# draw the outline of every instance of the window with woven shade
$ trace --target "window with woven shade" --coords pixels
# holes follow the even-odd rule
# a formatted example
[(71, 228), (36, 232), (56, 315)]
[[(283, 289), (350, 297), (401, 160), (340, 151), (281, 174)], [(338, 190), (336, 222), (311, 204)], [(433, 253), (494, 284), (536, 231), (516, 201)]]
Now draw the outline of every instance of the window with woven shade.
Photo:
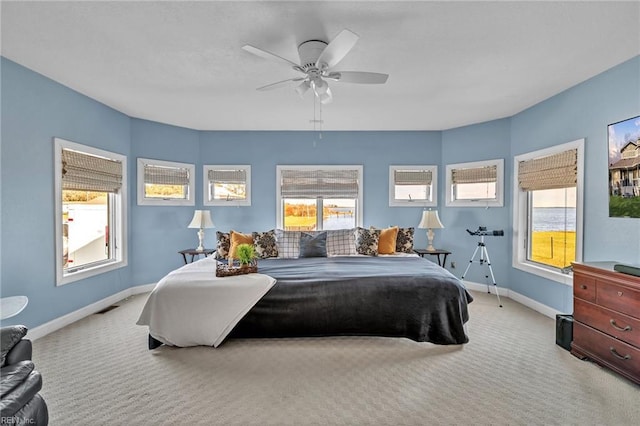
[(313, 166), (277, 166), (277, 221), (278, 227), (287, 230), (313, 230), (350, 228), (361, 225), (362, 185), (362, 166), (349, 166), (315, 165)]
[(55, 178), (56, 204), (55, 209), (56, 225), (55, 229), (56, 251), (56, 283), (61, 285), (121, 267), (126, 265), (126, 187), (126, 157), (122, 155), (75, 143), (59, 138), (54, 138), (55, 152)]
[(437, 206), (437, 166), (433, 165), (412, 166), (406, 165), (392, 165), (389, 169), (389, 206)]
[(542, 150), (516, 156), (514, 160), (514, 228), (518, 241), (514, 255), (514, 266), (529, 271), (552, 271), (546, 275), (562, 283), (562, 278), (554, 278), (554, 273), (562, 275), (570, 272), (572, 262), (581, 259), (582, 236), (582, 221), (583, 139)]
[(504, 194), (504, 160), (501, 159), (446, 165), (446, 187), (447, 189), (446, 200), (446, 206), (473, 207), (499, 207), (503, 206)]
[(138, 158), (137, 162), (138, 174), (138, 186), (137, 197), (138, 205), (161, 206), (175, 205), (186, 206), (191, 206), (195, 205), (194, 195), (195, 187), (195, 166), (191, 164), (143, 158)]
[(230, 206), (247, 206), (251, 205), (251, 165), (206, 165), (203, 170), (204, 178), (204, 205)]

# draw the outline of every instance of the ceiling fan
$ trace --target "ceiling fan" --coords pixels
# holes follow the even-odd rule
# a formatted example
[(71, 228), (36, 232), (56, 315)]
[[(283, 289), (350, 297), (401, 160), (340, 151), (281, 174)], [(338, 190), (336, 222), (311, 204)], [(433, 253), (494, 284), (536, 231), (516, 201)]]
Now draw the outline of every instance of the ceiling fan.
[(355, 45), (360, 36), (345, 28), (329, 43), (319, 40), (309, 40), (302, 43), (298, 46), (298, 51), (300, 60), (299, 64), (275, 54), (248, 44), (242, 47), (246, 51), (262, 58), (286, 64), (296, 71), (304, 75), (288, 79), (257, 88), (257, 90), (269, 90), (287, 86), (293, 83), (301, 82), (295, 89), (301, 97), (311, 88), (322, 104), (326, 104), (332, 102), (332, 94), (326, 79), (338, 82), (364, 84), (384, 84), (388, 78), (388, 74), (356, 71), (334, 71), (333, 67), (339, 63)]

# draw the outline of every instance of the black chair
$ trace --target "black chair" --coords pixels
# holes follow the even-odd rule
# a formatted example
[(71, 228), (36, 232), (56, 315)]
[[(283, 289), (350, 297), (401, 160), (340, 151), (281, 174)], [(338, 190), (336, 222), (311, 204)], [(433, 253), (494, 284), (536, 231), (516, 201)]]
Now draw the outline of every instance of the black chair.
[(30, 340), (22, 338), (27, 334), (27, 327), (20, 325), (0, 327), (1, 354), (0, 375), (0, 423), (16, 425), (48, 425), (48, 408), (42, 396), (38, 393), (42, 387), (42, 378), (31, 359), (32, 355), (32, 345)]

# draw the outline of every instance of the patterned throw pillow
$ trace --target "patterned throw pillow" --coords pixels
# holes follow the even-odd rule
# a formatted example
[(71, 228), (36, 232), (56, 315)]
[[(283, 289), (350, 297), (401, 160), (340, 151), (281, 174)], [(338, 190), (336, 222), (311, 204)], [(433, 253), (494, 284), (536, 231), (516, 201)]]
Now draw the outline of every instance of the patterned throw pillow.
[(301, 233), (300, 231), (287, 231), (278, 229), (275, 231), (276, 235), (276, 242), (278, 253), (278, 258), (297, 258), (299, 255), (299, 244)]
[(254, 245), (255, 251), (258, 258), (263, 258), (278, 257), (278, 251), (276, 243), (276, 239), (275, 230), (272, 230), (264, 232), (253, 232), (252, 234)]
[(216, 259), (226, 259), (228, 256), (230, 248), (230, 233), (225, 233), (218, 231), (216, 231), (217, 238)]
[(327, 230), (327, 236), (326, 247), (328, 256), (347, 256), (356, 254), (355, 243), (354, 228), (349, 229)]
[(301, 232), (299, 258), (310, 257), (326, 257), (327, 255), (326, 242), (328, 233), (324, 232), (311, 233)]
[(359, 254), (371, 256), (378, 256), (378, 245), (380, 237), (380, 230), (372, 229), (374, 230), (357, 227), (355, 230), (355, 242), (356, 252)]
[(413, 226), (408, 228), (399, 228), (396, 240), (396, 252), (405, 253), (413, 253), (414, 235), (414, 230)]

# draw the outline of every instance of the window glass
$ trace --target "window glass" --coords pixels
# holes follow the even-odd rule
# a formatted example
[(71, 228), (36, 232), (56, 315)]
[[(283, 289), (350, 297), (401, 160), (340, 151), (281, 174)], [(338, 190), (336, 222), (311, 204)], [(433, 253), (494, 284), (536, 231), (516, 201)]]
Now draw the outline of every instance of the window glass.
[(251, 167), (248, 165), (228, 165), (212, 166), (208, 165), (204, 167), (204, 205), (232, 206), (246, 206), (251, 205), (250, 186)]
[(138, 168), (138, 205), (164, 206), (169, 205), (195, 205), (193, 197), (195, 186), (194, 176), (195, 172), (195, 165), (189, 164), (150, 159), (138, 158), (137, 164)]
[(399, 166), (391, 165), (389, 171), (389, 206), (396, 206), (433, 206), (437, 205), (437, 166)]
[(503, 205), (503, 159), (491, 160), (467, 163), (453, 164), (446, 166), (446, 185), (447, 189), (446, 200), (446, 206), (475, 207), (498, 207)]
[(126, 156), (55, 138), (55, 154), (56, 228), (56, 270), (57, 284), (61, 285), (121, 267), (126, 265), (126, 188)]

